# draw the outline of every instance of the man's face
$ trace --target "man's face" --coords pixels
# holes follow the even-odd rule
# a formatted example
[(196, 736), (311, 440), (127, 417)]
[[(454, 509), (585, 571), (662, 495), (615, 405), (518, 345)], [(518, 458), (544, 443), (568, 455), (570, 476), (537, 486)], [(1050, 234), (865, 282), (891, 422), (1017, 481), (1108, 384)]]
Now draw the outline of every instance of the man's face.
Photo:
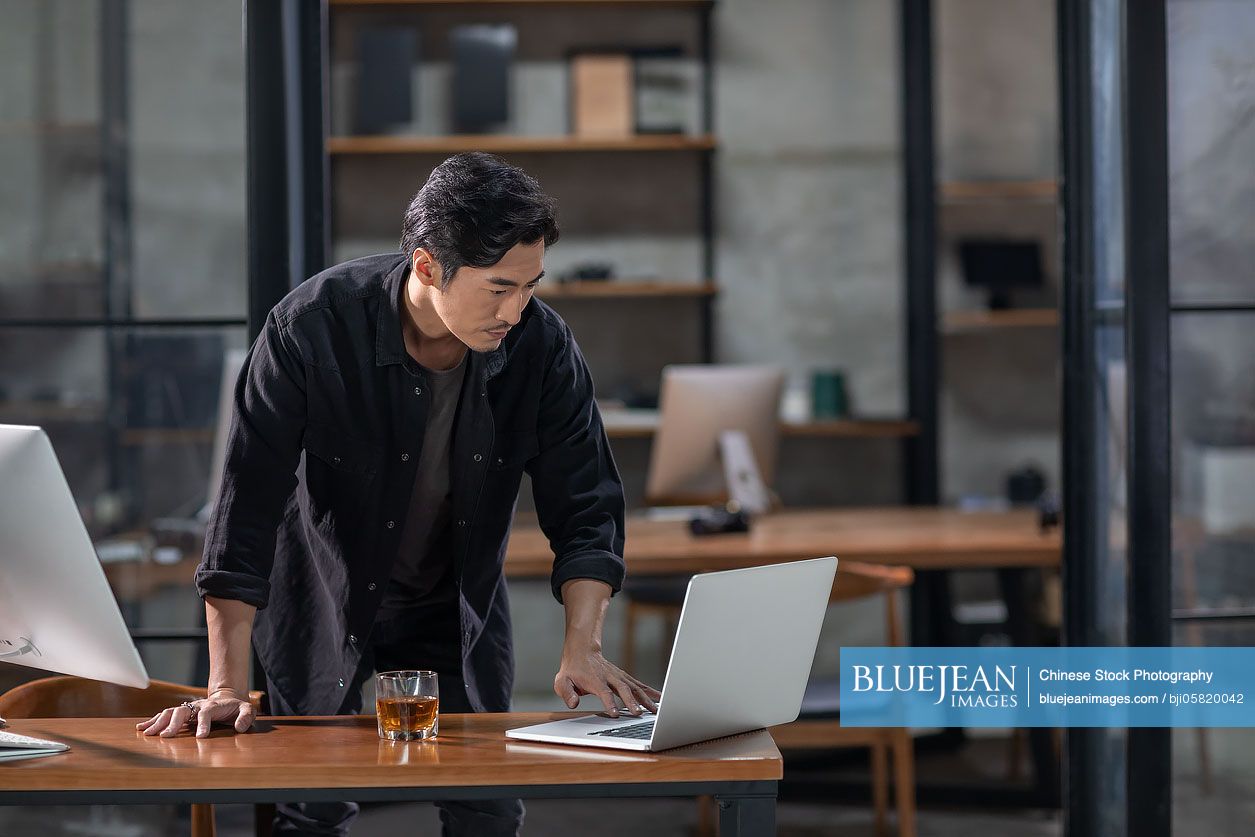
[[(465, 266), (459, 269), (451, 282), (444, 289), (440, 288), (439, 267), (434, 270), (431, 299), (435, 310), (451, 333), (474, 351), (489, 352), (498, 348), (509, 329), (518, 324), (523, 309), (531, 299), (535, 288), (543, 276), (544, 242), (538, 241), (533, 244), (518, 244), (509, 250), (497, 264), (484, 268)], [(420, 258), (415, 257), (415, 271), (421, 273)]]

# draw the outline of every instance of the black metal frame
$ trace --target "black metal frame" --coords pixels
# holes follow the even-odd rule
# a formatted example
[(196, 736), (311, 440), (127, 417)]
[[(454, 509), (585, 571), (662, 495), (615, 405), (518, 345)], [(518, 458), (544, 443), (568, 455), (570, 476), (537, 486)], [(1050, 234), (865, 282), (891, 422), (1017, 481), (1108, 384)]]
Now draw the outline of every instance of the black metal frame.
[[(701, 204), (699, 209), (702, 240), (702, 282), (711, 282), (715, 280), (717, 270), (715, 247), (715, 149), (699, 151)], [(702, 128), (708, 135), (713, 134), (715, 98), (713, 68), (714, 42), (713, 21), (714, 3), (701, 6), (699, 24), (699, 59), (702, 65)], [(715, 299), (710, 295), (702, 295), (699, 301), (701, 309), (701, 354), (703, 363), (714, 363), (716, 348), (714, 322)]]
[[(1166, 10), (1164, 0), (1143, 0), (1125, 5), (1124, 121), (1127, 402), (1128, 406), (1128, 639), (1130, 646), (1166, 646), (1172, 644), (1171, 607), (1171, 396), (1169, 302), (1169, 245)], [(1128, 731), (1127, 774), (1127, 833), (1146, 837), (1171, 836), (1172, 758), (1170, 728), (1135, 728)]]
[[(940, 501), (939, 412), (940, 345), (937, 332), (935, 150), (933, 100), (932, 0), (900, 0), (902, 103), (906, 316), (907, 399), (909, 417), (919, 425), (919, 434), (905, 441), (903, 469), (907, 500), (912, 504), (935, 505)], [(918, 572), (911, 593), (911, 640), (913, 645), (952, 645), (953, 621), (948, 571)], [(1004, 804), (1028, 804), (1041, 807), (1057, 807), (1060, 802), (1060, 771), (1048, 729), (1029, 729), (1029, 739), (1034, 778), (1032, 789), (980, 790), (982, 797)], [(1028, 571), (1010, 568), (999, 571), (999, 582), (1007, 602), (1012, 640), (1021, 645), (1036, 644), (1038, 638), (1029, 618)], [(948, 730), (939, 736), (953, 746), (964, 741), (963, 730)], [(965, 794), (971, 789), (960, 788), (952, 798)]]
[(936, 282), (936, 221), (933, 98), (932, 19), (930, 0), (900, 0), (900, 19), (902, 43), (902, 142), (906, 300), (907, 416), (919, 425), (919, 433), (905, 442), (905, 482), (909, 503), (931, 505), (939, 501), (938, 410), (939, 349), (937, 337)]
[(470, 787), (393, 787), (139, 790), (0, 791), (0, 805), (161, 804), (185, 803), (248, 804), (283, 802), (322, 802), (349, 799), (366, 802), (399, 801), (475, 800), (518, 797), (526, 799), (651, 798), (684, 798), (709, 795), (715, 798), (719, 808), (719, 834), (723, 837), (767, 837), (775, 834), (777, 782), (773, 780), (758, 781), (730, 781), (536, 785), (501, 785)]
[(40, 329), (98, 328), (111, 329), (160, 328), (209, 328), (238, 327), (247, 325), (247, 321), (240, 318), (150, 318), (130, 320), (111, 318), (53, 318), (27, 319), (0, 319), (0, 328), (7, 329), (33, 328)]
[[(931, 0), (900, 0), (902, 83), (902, 152), (905, 259), (905, 320), (907, 399), (907, 417), (918, 425), (919, 433), (903, 441), (903, 478), (907, 502), (914, 505), (935, 505), (940, 498), (938, 420), (939, 342), (937, 338), (936, 283), (936, 220), (934, 143), (932, 29)], [(910, 628), (912, 645), (944, 644), (950, 629), (949, 574), (943, 571), (918, 572), (910, 593)]]
[[(100, 136), (104, 180), (103, 211), (104, 263), (102, 269), (102, 308), (106, 322), (116, 317), (129, 318), (131, 311), (130, 298), (133, 258), (129, 139), (130, 128), (128, 38), (129, 32), (129, 0), (103, 0), (100, 10), (100, 77), (101, 115)], [(127, 456), (117, 443), (121, 428), (124, 383), (117, 371), (126, 353), (121, 337), (109, 331), (105, 337), (106, 416), (109, 444), (107, 455), (109, 488), (117, 492), (127, 480)]]
[[(325, 151), (327, 124), (327, 2), (245, 0), (248, 218), (248, 325), (250, 342), (256, 339), (270, 311), (294, 286), (325, 267), (329, 240), (328, 163)], [(253, 681), (260, 688), (267, 681), (258, 661), (254, 656)]]
[[(1061, 120), (1061, 214), (1063, 230), (1062, 362), (1063, 514), (1063, 645), (1100, 646), (1099, 613), (1093, 573), (1097, 571), (1098, 499), (1093, 472), (1100, 458), (1093, 423), (1097, 408), (1092, 375), (1096, 367), (1094, 251), (1092, 113), (1090, 0), (1058, 0), (1059, 109)], [(1103, 823), (1099, 788), (1104, 766), (1101, 760), (1103, 736), (1091, 728), (1065, 728), (1063, 789), (1065, 833), (1073, 837), (1100, 835)]]

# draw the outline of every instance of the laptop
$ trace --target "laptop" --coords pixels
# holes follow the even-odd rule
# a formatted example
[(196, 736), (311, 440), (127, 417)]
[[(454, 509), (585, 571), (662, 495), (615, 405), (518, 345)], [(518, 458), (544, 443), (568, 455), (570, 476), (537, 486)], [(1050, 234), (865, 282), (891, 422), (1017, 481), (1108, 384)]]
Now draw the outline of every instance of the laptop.
[(508, 730), (508, 739), (643, 751), (657, 751), (791, 722), (798, 717), (838, 565), (835, 556), (789, 563), (696, 575), (689, 583), (656, 715), (610, 717), (603, 712)]

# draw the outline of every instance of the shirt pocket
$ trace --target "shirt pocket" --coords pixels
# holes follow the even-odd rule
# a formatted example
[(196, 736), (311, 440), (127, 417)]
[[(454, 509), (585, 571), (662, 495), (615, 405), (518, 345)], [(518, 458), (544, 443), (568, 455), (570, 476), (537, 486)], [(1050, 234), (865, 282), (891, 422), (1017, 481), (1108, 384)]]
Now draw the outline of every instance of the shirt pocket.
[(496, 436), (488, 466), (481, 505), (484, 520), (495, 522), (503, 520), (508, 522), (514, 510), (525, 464), (538, 453), (537, 436), (533, 433), (503, 433)]
[(537, 435), (533, 432), (525, 433), (508, 433), (498, 434), (494, 442), (489, 470), (495, 472), (506, 472), (513, 471), (521, 473), (527, 462), (536, 456), (539, 450)]
[(305, 467), (304, 483), (309, 499), (309, 514), (320, 527), (341, 530), (359, 521), (380, 465), (381, 450), (378, 445), (346, 435), (328, 426), (312, 423), (307, 425), (304, 437)]

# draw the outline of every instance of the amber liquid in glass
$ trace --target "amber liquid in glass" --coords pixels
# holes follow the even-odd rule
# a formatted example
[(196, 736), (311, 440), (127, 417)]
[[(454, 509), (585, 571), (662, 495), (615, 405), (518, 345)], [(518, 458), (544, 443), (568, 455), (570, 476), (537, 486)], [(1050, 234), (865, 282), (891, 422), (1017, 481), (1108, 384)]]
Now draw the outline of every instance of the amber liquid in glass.
[(377, 698), (377, 713), (381, 735), (388, 738), (405, 740), (427, 738), (434, 735), (439, 701), (437, 697), (413, 696)]

